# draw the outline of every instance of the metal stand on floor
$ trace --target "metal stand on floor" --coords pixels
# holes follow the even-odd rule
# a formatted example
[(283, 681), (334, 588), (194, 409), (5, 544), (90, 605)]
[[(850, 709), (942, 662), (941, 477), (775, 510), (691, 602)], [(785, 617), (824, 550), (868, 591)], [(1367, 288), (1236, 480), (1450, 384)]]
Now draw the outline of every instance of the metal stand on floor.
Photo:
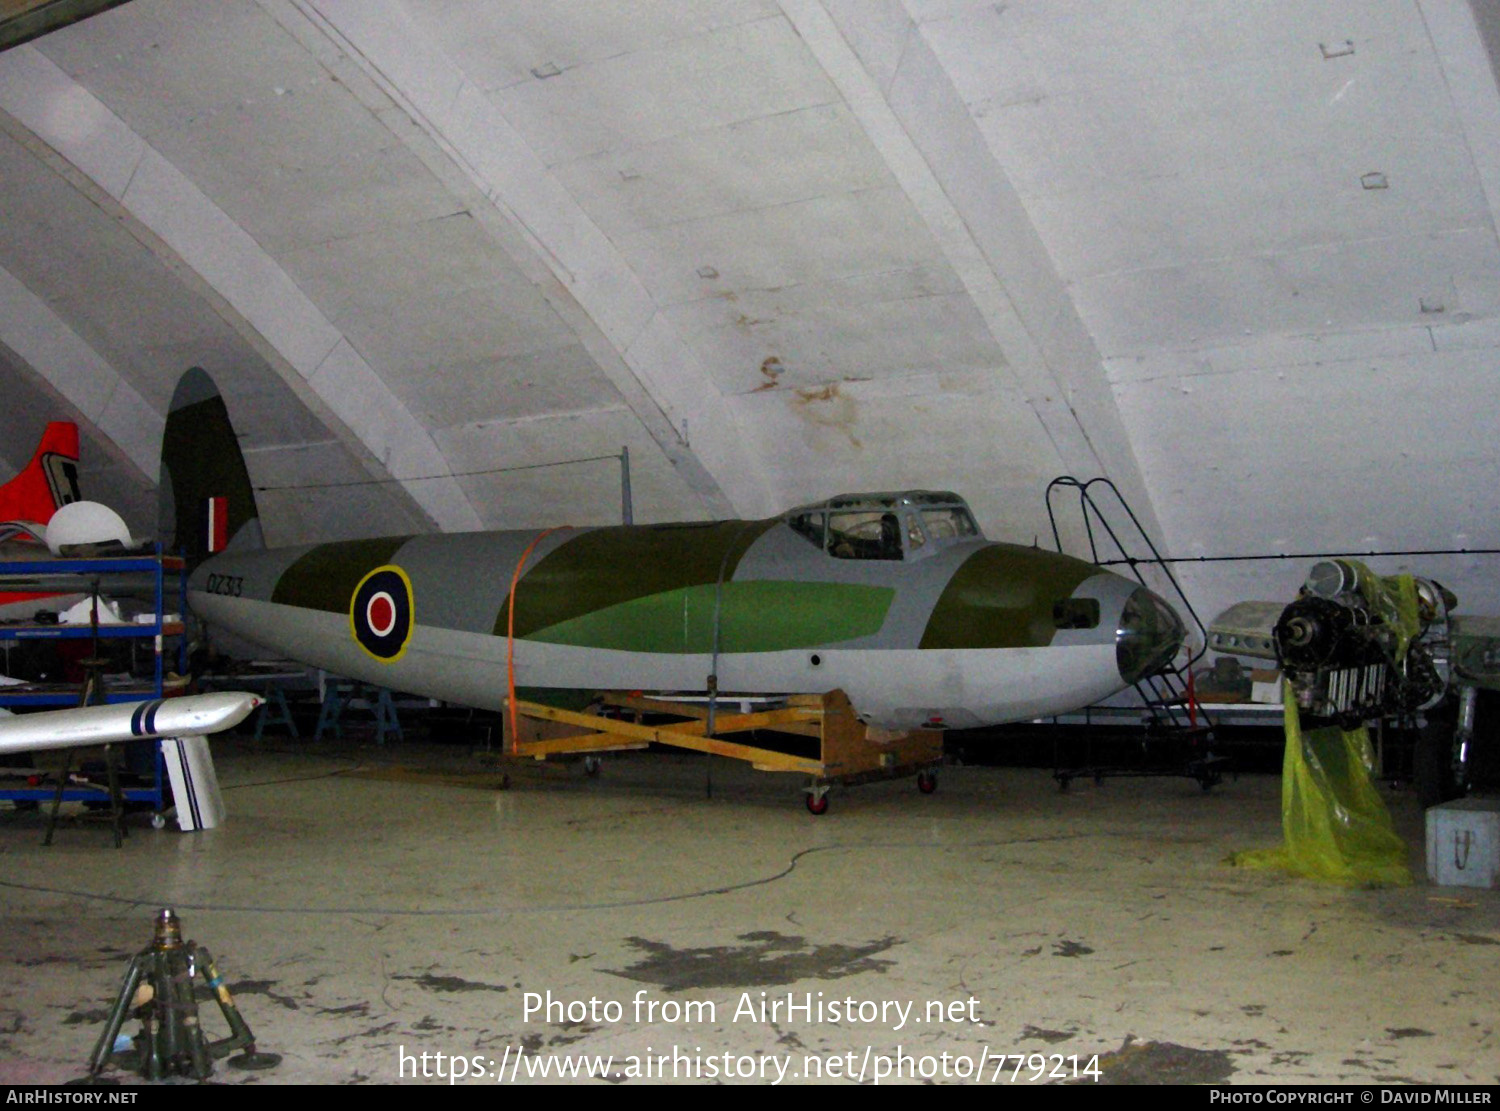
[[(1092, 726), (1084, 726), (1087, 734), (1084, 764), (1064, 767), (1061, 742), (1054, 736), (1054, 778), (1065, 792), (1073, 779), (1092, 778), (1097, 785), (1108, 778), (1139, 778), (1182, 777), (1196, 780), (1205, 792), (1222, 782), (1225, 773), (1234, 771), (1230, 760), (1213, 754), (1210, 748), (1213, 741), (1212, 730), (1204, 725), (1181, 726), (1153, 717), (1134, 730), (1112, 729), (1098, 735)], [(1102, 742), (1116, 751), (1134, 751), (1134, 763), (1095, 763), (1093, 754), (1096, 742)]]
[(267, 690), (265, 702), (256, 721), (254, 739), (260, 742), (267, 727), (284, 726), (288, 731), (293, 740), (299, 739), (300, 735), (288, 701), (280, 688), (272, 686)]
[[(153, 942), (132, 959), (118, 997), (90, 1059), (90, 1079), (96, 1077), (112, 1061), (135, 1069), (147, 1079), (158, 1080), (172, 1074), (208, 1079), (212, 1072), (214, 1059), (226, 1057), (237, 1048), (245, 1051), (228, 1061), (232, 1067), (253, 1070), (267, 1069), (281, 1062), (280, 1055), (257, 1052), (253, 1033), (239, 1012), (208, 950), (191, 941), (183, 943), (180, 922), (171, 909), (163, 909), (157, 917)], [(231, 1031), (228, 1038), (208, 1042), (199, 1024), (193, 979), (200, 974), (215, 996)], [(142, 1021), (142, 1031), (118, 1054), (115, 1049), (122, 1025), (131, 1014)]]
[(393, 697), (389, 689), (367, 687), (363, 684), (350, 682), (332, 682), (327, 685), (315, 732), (314, 741), (321, 741), (326, 733), (331, 732), (338, 740), (343, 738), (343, 715), (357, 700), (363, 699), (375, 718), (375, 736), (377, 745), (384, 745), (388, 737), (400, 741), (403, 735)]
[[(125, 805), (120, 783), (117, 755), (115, 745), (105, 744), (104, 750), (111, 818), (115, 847), (120, 849), (128, 832), (125, 826)], [(99, 656), (95, 655), (79, 661), (85, 675), (79, 702), (80, 707), (105, 704), (105, 696), (103, 670), (109, 662)], [(58, 824), (60, 808), (72, 771), (75, 751), (70, 749), (60, 772), (50, 811), (43, 844), (50, 847)]]

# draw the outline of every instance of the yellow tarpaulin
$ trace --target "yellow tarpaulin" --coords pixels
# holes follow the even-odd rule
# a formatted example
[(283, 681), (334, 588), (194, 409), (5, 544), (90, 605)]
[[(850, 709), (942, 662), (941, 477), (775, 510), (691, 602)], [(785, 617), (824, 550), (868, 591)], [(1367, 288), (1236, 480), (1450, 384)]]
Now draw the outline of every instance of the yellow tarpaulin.
[[(1291, 683), (1284, 684), (1285, 746), (1282, 779), (1282, 818), (1284, 842), (1281, 848), (1234, 853), (1229, 862), (1240, 866), (1282, 869), (1299, 876), (1338, 883), (1363, 886), (1409, 885), (1414, 881), (1407, 864), (1407, 845), (1395, 832), (1387, 809), (1373, 781), (1374, 759), (1366, 727), (1346, 730), (1333, 726), (1304, 731)], [(1411, 575), (1380, 580), (1358, 564), (1361, 594), (1398, 630), (1398, 660), (1403, 657), (1416, 625), (1416, 597)]]

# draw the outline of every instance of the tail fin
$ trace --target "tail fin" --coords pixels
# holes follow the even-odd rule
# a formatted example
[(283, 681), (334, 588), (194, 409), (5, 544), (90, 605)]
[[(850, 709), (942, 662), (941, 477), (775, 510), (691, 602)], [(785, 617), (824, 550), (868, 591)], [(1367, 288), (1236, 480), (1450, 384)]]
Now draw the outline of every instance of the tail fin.
[(256, 548), (264, 546), (254, 495), (249, 476), (226, 408), (211, 377), (202, 369), (194, 366), (181, 377), (172, 398), (163, 435), (158, 531), (168, 551), (184, 553), (190, 566), (227, 547)]
[(78, 483), (79, 437), (76, 424), (69, 422), (52, 422), (47, 427), (29, 465), (10, 481), (0, 487), (0, 521), (27, 521), (45, 525), (60, 506), (81, 500)]

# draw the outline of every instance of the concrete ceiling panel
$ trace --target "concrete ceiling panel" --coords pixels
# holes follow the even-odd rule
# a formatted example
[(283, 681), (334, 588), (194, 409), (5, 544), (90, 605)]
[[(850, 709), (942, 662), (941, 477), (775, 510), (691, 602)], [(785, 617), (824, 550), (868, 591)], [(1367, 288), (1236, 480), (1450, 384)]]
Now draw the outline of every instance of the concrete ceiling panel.
[(1099, 357), (1017, 193), (987, 147), (944, 62), (896, 0), (877, 5), (824, 4), (814, 0), (781, 0), (783, 9), (838, 86), (970, 294), (1002, 351), (1026, 404), (1070, 474), (1111, 474), (1149, 528), (1154, 527), (1149, 494), (1141, 481), (1120, 416), (1105, 389)]
[(449, 359), (432, 365), (429, 373), (416, 375), (399, 385), (413, 410), (421, 413), (429, 426), (438, 431), (482, 418), (504, 419), (603, 409), (622, 404), (617, 390), (599, 377), (597, 365), (587, 350), (575, 343), (567, 346), (530, 351), (513, 355), (487, 354), (469, 363)]
[(1236, 258), (1190, 267), (1172, 267), (1102, 276), (1076, 285), (1075, 298), (1103, 350), (1111, 356), (1173, 346), (1194, 346), (1226, 342), (1237, 336), (1262, 334), (1267, 320), (1275, 321), (1283, 332), (1337, 330), (1416, 322), (1441, 323), (1455, 315), (1490, 314), (1500, 307), (1500, 290), (1490, 278), (1500, 270), (1500, 250), (1491, 231), (1482, 229), (1445, 235), (1380, 239), (1316, 247), (1305, 251)]
[[(621, 239), (620, 250), (661, 305), (673, 305), (742, 290), (772, 290), (909, 268), (913, 259), (937, 264), (940, 257), (929, 233), (900, 189), (892, 187), (823, 196), (806, 201), (653, 228)], [(715, 276), (703, 277), (702, 269), (711, 270)]]
[(574, 0), (562, 5), (537, 4), (532, 0), (426, 0), (413, 8), (413, 17), (424, 24), (471, 79), (488, 92), (537, 79), (536, 73), (569, 70), (754, 22), (776, 13), (775, 0)]
[(375, 478), (342, 442), (329, 436), (321, 424), (307, 430), (307, 439), (297, 440), (290, 428), (268, 427), (264, 418), (246, 421), (244, 415), (296, 413), (295, 400), (282, 386), (283, 398), (262, 397), (258, 406), (225, 390), (226, 402), (234, 417), (268, 544), (281, 545), (426, 531), (419, 511), (404, 497), (393, 496), (401, 487), (395, 480)]
[[(969, 500), (988, 536), (1028, 543), (1045, 524), (1040, 491), (1058, 471), (1059, 459), (1016, 392), (996, 389), (990, 374), (924, 374), (874, 382), (834, 382), (818, 388), (768, 390), (737, 399), (744, 421), (754, 434), (777, 437), (785, 446), (786, 465), (780, 469), (784, 502), (790, 505), (816, 500), (838, 491), (932, 487), (932, 475), (943, 475), (949, 486)], [(954, 459), (953, 443), (966, 444), (963, 459)]]
[[(1147, 184), (1123, 183), (1115, 190), (1093, 194), (1086, 206), (1075, 196), (1038, 198), (1029, 205), (1060, 269), (1074, 280), (1271, 253), (1283, 254), (1369, 239), (1417, 237), (1488, 225), (1488, 212), (1466, 160), (1427, 141), (1413, 144), (1400, 161), (1384, 159), (1386, 188), (1363, 188), (1358, 164), (1342, 158), (1335, 164), (1313, 161), (1285, 165), (1276, 175), (1199, 174)], [(1422, 154), (1428, 155), (1425, 173), (1416, 169)]]
[(1144, 28), (1123, 5), (912, 6), (975, 115), (981, 131), (1021, 193), (1058, 270), (1072, 283), (1079, 311), (1106, 355), (1250, 335), (1406, 322), (1419, 312), (1489, 312), (1483, 276), (1493, 274), (1493, 223), (1468, 140), (1453, 112), (1451, 84), (1432, 51), (1422, 11), (1407, 3), (1374, 3), (1357, 8), (1290, 2), (1253, 6), (1165, 5)]
[(659, 141), (671, 136), (714, 129), (739, 122), (835, 102), (837, 94), (786, 21), (774, 16), (569, 69), (555, 77), (534, 80), (494, 92), (495, 103), (545, 164), (551, 165), (608, 151)]
[(383, 482), (331, 488), (315, 477), (303, 477), (295, 488), (257, 489), (256, 496), (267, 545), (278, 546), (364, 538), (374, 535), (408, 535), (428, 531), (431, 525), (403, 499), (399, 503), (392, 499), (391, 483)]
[(346, 44), (348, 54), (417, 120), (429, 140), (452, 157), (494, 207), (486, 218), (502, 218), (493, 231), (571, 325), (661, 450), (679, 466), (712, 514), (737, 506), (760, 508), (766, 496), (753, 448), (737, 435), (717, 391), (703, 388), (706, 378), (694, 355), (668, 327), (655, 301), (612, 243), (550, 174), (535, 150), (491, 96), (465, 78), (452, 96), (441, 96), (432, 74), (454, 72), (453, 63), (405, 8), (391, 3), (354, 5), (337, 0), (309, 0), (299, 5), (326, 35)]
[(566, 410), (619, 403), (618, 393), (538, 289), (510, 264), (468, 214), (462, 213), (448, 218), (388, 229), (317, 246), (288, 256), (286, 263), (303, 290), (326, 310), (331, 321), (381, 373), (387, 382), (428, 428), (437, 429), (481, 417), (501, 418), (524, 396), (528, 414), (547, 404)]
[(951, 71), (957, 83), (968, 86), (978, 74), (1018, 91), (1045, 84), (1048, 89), (1065, 92), (1082, 87), (1119, 89), (1122, 84), (1152, 81), (1166, 76), (1232, 68), (1252, 58), (1295, 58), (1310, 48), (1320, 61), (1324, 52), (1338, 56), (1351, 36), (1367, 46), (1420, 36), (1420, 23), (1412, 6), (1400, 0), (1374, 0), (1356, 7), (1334, 0), (1267, 0), (1253, 5), (1176, 0), (1153, 3), (1147, 19), (1133, 0), (1086, 0), (932, 3), (927, 0), (905, 0), (905, 7), (931, 42), (961, 46)]
[[(855, 281), (744, 293), (694, 302), (669, 310), (667, 314), (694, 348), (704, 352), (721, 391), (729, 395), (771, 388), (817, 386), (831, 381), (896, 377), (918, 373), (963, 372), (983, 368), (995, 374), (1005, 359), (964, 291), (916, 291), (883, 299), (871, 297), (864, 287), (874, 283)], [(930, 271), (907, 271), (880, 275), (882, 279), (905, 278), (915, 285)]]
[(629, 448), (635, 521), (645, 523), (691, 518), (692, 492), (627, 407), (493, 421), (480, 421), (441, 432), (439, 440), (476, 500), (499, 522), (513, 522), (515, 527), (543, 527), (564, 521), (578, 526), (619, 522), (621, 511), (619, 451)]
[(615, 240), (648, 229), (804, 201), (831, 194), (857, 192), (891, 184), (892, 179), (845, 106), (837, 103), (783, 113), (634, 146), (624, 146), (555, 167), (556, 176), (606, 234)]
[[(1161, 513), (1177, 554), (1220, 556), (1258, 553), (1500, 546), (1500, 532), (1489, 504), (1500, 473), (1492, 443), (1493, 414), (1500, 406), (1500, 385), (1492, 372), (1492, 352), (1481, 348), (1434, 350), (1428, 329), (1410, 329), (1389, 347), (1404, 346), (1411, 353), (1397, 356), (1370, 355), (1372, 336), (1355, 337), (1350, 350), (1326, 349), (1317, 362), (1306, 361), (1313, 351), (1205, 352), (1211, 364), (1259, 363), (1258, 368), (1188, 376), (1164, 375), (1117, 386), (1121, 407), (1131, 422), (1157, 431), (1142, 449), (1142, 465), (1161, 498)], [(1492, 575), (1486, 588), (1470, 574), (1463, 586), (1469, 605), (1500, 602)]]

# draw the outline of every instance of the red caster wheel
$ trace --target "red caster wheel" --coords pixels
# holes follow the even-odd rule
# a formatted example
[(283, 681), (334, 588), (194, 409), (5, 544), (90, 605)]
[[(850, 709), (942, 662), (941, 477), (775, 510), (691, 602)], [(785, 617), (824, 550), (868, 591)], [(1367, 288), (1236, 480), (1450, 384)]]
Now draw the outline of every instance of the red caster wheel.
[(823, 815), (828, 810), (829, 802), (826, 794), (816, 796), (810, 793), (806, 797), (806, 805), (809, 813), (815, 816)]
[(922, 794), (931, 794), (935, 792), (938, 784), (937, 775), (931, 772), (920, 772), (917, 776), (916, 781), (918, 789)]

